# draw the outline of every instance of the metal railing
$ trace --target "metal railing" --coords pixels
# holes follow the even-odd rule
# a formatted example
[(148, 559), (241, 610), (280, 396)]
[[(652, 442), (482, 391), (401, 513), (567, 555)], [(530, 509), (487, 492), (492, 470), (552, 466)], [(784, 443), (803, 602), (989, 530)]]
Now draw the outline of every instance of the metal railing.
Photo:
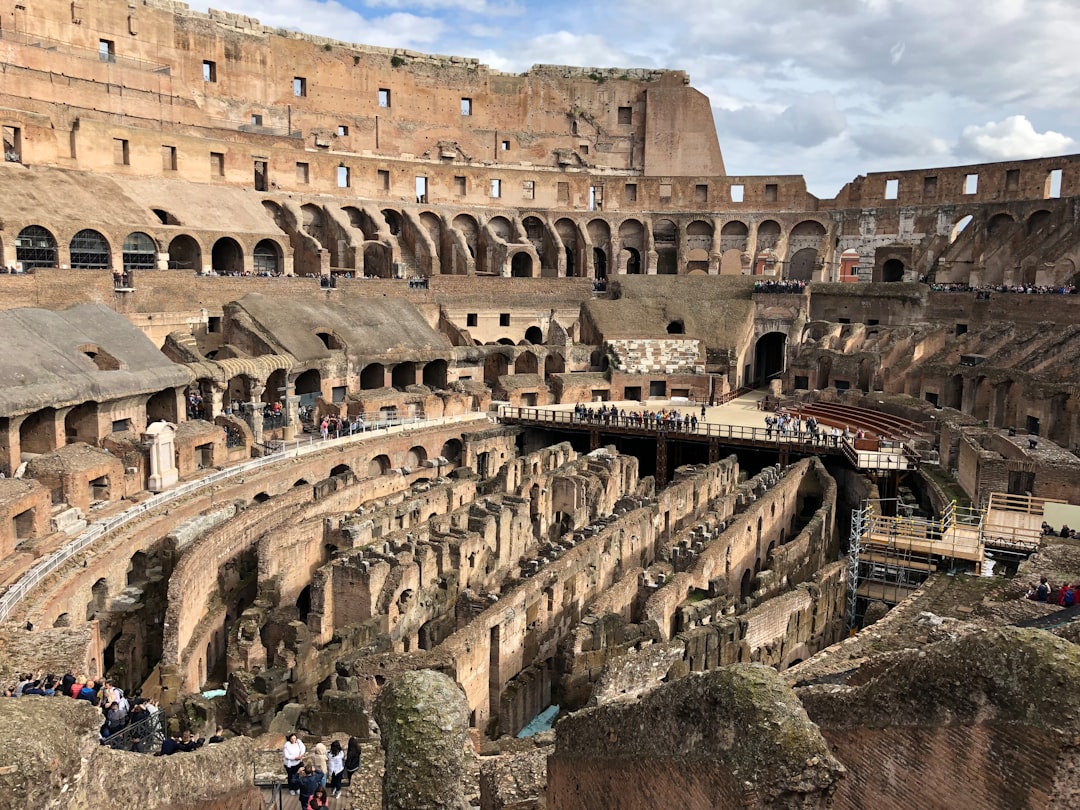
[(129, 725), (102, 740), (102, 744), (117, 750), (123, 750), (140, 753), (154, 753), (160, 749), (165, 737), (165, 724), (164, 713), (160, 710), (151, 714), (142, 720)]
[[(370, 431), (349, 436), (324, 440), (316, 434), (288, 442), (267, 443), (275, 451), (270, 455), (235, 465), (154, 495), (122, 513), (95, 523), (69, 543), (44, 558), (8, 588), (0, 599), (0, 622), (5, 621), (14, 608), (34, 587), (68, 561), (101, 539), (141, 516), (180, 498), (246, 473), (289, 459), (306, 455), (336, 444), (346, 444), (370, 436)], [(380, 429), (399, 427), (425, 428), (461, 420), (462, 417), (451, 416), (428, 419), (413, 417), (387, 421)], [(476, 418), (479, 414), (475, 412), (466, 416)]]
[(816, 436), (806, 432), (782, 431), (778, 428), (749, 427), (708, 422), (692, 423), (685, 419), (680, 422), (661, 422), (651, 419), (637, 419), (633, 411), (626, 416), (583, 416), (573, 411), (501, 406), (498, 413), (500, 418), (543, 424), (549, 424), (582, 430), (613, 428), (625, 432), (643, 435), (683, 436), (696, 439), (712, 439), (771, 447), (793, 449), (810, 453), (841, 452), (857, 469), (908, 470), (917, 466), (917, 453), (902, 442), (892, 449), (857, 450), (854, 440), (844, 436), (836, 437), (820, 431)]
[(695, 437), (724, 439), (750, 443), (785, 445), (812, 448), (840, 449), (840, 443), (833, 441), (833, 437), (820, 434), (816, 439), (804, 431), (797, 434), (790, 432), (782, 434), (778, 428), (751, 427), (699, 421), (695, 427), (685, 419), (679, 424), (672, 422), (659, 423), (654, 420), (636, 420), (633, 416), (600, 418), (595, 415), (591, 418), (579, 416), (572, 411), (558, 411), (536, 408), (501, 406), (498, 415), (503, 418), (560, 425), (582, 429), (601, 428), (615, 428), (648, 434), (683, 435)]

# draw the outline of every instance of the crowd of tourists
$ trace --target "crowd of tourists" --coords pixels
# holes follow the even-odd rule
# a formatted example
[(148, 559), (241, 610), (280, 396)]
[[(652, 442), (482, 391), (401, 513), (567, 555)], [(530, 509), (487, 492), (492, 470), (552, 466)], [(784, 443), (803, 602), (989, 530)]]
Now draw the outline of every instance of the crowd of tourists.
[(806, 281), (789, 279), (787, 280), (778, 280), (756, 281), (754, 287), (754, 292), (767, 293), (801, 293), (805, 291), (806, 285)]
[(1075, 284), (1053, 285), (985, 285), (975, 286), (964, 283), (930, 283), (930, 290), (936, 292), (974, 292), (988, 298), (990, 293), (1036, 294), (1041, 295), (1070, 295), (1077, 294), (1077, 288)]
[(327, 807), (330, 796), (339, 797), (343, 785), (350, 785), (354, 775), (361, 767), (361, 751), (357, 737), (350, 737), (345, 748), (335, 739), (328, 748), (321, 742), (317, 743), (310, 752), (296, 733), (292, 733), (287, 736), (282, 749), (283, 764), (286, 772), (288, 789), (292, 795), (298, 796), (301, 810), (320, 810)]
[[(688, 431), (692, 432), (697, 430), (699, 423), (698, 416), (691, 414), (685, 414), (674, 408), (655, 411), (643, 409), (637, 410), (605, 405), (595, 408), (578, 403), (574, 408), (573, 417), (574, 421), (607, 425), (618, 425), (659, 430)], [(701, 416), (704, 420), (704, 408)]]
[[(86, 702), (100, 709), (102, 714), (100, 733), (102, 743), (115, 744), (116, 740), (109, 741), (160, 712), (157, 701), (142, 697), (140, 690), (136, 689), (131, 696), (127, 696), (117, 685), (106, 679), (91, 679), (68, 672), (62, 676), (51, 674), (21, 674), (17, 682), (4, 689), (4, 697), (19, 698), (28, 696), (63, 697)], [(149, 730), (144, 734), (124, 734), (122, 745), (115, 746), (148, 754), (153, 736)]]

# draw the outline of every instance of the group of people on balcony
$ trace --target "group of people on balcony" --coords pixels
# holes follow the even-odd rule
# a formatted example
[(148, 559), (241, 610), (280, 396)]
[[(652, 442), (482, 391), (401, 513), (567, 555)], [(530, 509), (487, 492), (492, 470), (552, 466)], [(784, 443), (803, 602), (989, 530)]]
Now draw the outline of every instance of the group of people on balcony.
[(699, 423), (697, 416), (684, 414), (676, 409), (662, 409), (658, 411), (643, 410), (637, 411), (622, 409), (612, 406), (603, 405), (596, 409), (578, 403), (574, 409), (574, 421), (663, 430), (688, 431), (696, 431)]
[(754, 292), (763, 293), (773, 293), (788, 294), (793, 293), (797, 294), (805, 292), (806, 282), (801, 280), (787, 279), (785, 280), (778, 280), (756, 281), (754, 285)]
[(931, 291), (940, 292), (974, 292), (988, 299), (990, 293), (1007, 293), (1053, 295), (1070, 295), (1077, 294), (1078, 287), (1074, 284), (1048, 285), (1022, 284), (1018, 285), (987, 285), (975, 286), (964, 283), (930, 283)]

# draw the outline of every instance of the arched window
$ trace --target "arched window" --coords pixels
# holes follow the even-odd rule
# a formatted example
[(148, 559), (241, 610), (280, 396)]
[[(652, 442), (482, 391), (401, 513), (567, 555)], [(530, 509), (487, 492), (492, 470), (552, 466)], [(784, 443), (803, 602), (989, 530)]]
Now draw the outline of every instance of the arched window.
[(70, 249), (71, 267), (77, 269), (108, 269), (111, 265), (111, 255), (108, 243), (104, 236), (96, 230), (90, 229), (84, 229), (76, 233), (70, 243)]
[(40, 226), (33, 225), (25, 228), (20, 232), (16, 240), (16, 260), (21, 263), (23, 270), (31, 270), (38, 267), (57, 267), (57, 243), (52, 234), (46, 229)]
[(257, 275), (268, 276), (280, 274), (280, 249), (276, 243), (268, 239), (264, 239), (255, 246), (253, 254), (254, 271)]
[(123, 246), (123, 264), (125, 270), (142, 270), (155, 269), (157, 260), (157, 247), (155, 242), (148, 234), (141, 232), (133, 232), (125, 240)]

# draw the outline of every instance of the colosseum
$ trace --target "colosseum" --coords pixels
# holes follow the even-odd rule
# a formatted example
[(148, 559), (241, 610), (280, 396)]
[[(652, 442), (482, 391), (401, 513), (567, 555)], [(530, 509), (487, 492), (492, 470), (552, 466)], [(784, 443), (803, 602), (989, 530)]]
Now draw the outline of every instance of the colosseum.
[(1080, 156), (858, 175), (829, 200), (809, 194), (804, 177), (728, 175), (709, 101), (682, 71), (537, 65), (521, 75), (496, 71), (473, 59), (359, 45), (267, 27), (254, 19), (164, 0), (2, 0), (0, 207), (0, 399), (0, 678), (13, 698), (1, 702), (0, 807), (248, 810), (302, 807), (281, 751), (295, 732), (317, 764), (316, 744), (359, 747), (333, 808), (532, 810), (687, 808), (1036, 808), (1072, 806), (1080, 788), (1080, 546), (1068, 527), (1080, 525)]

